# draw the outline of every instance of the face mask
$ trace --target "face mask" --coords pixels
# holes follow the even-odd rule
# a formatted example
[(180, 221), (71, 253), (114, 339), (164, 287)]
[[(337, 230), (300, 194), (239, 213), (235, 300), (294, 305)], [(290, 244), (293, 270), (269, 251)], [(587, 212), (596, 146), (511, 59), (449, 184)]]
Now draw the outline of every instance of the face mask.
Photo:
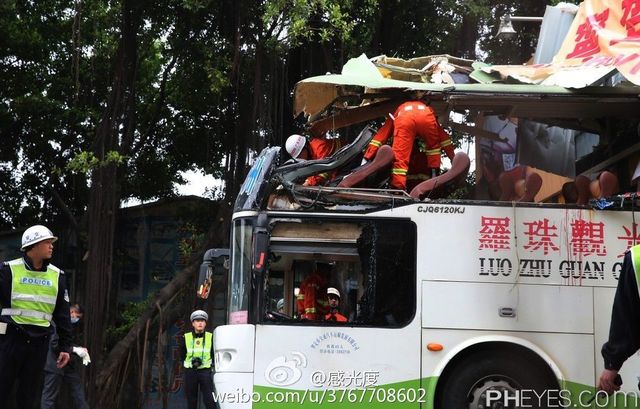
[(74, 324), (78, 323), (80, 320), (80, 318), (76, 317), (71, 317), (71, 323)]

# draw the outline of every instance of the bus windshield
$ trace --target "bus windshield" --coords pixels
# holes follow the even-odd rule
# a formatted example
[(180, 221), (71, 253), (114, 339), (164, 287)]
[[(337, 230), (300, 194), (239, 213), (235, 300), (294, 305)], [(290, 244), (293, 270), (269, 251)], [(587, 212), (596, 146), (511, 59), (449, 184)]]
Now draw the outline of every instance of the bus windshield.
[(250, 285), (251, 269), (251, 250), (253, 224), (251, 219), (239, 219), (234, 221), (232, 236), (232, 266), (230, 275), (229, 292), (229, 318), (228, 322), (231, 324), (240, 324), (248, 322), (248, 301)]

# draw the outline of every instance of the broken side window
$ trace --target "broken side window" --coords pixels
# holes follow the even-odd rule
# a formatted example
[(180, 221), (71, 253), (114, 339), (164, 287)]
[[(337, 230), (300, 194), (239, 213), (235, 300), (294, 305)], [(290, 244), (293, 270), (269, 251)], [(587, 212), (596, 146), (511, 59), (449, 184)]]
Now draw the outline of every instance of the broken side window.
[(338, 221), (322, 221), (312, 218), (304, 220), (278, 220), (273, 224), (270, 243), (270, 264), (266, 281), (264, 322), (281, 322), (297, 325), (341, 325), (399, 327), (406, 325), (415, 314), (416, 262), (416, 228), (412, 222), (405, 220), (373, 220), (348, 222)]

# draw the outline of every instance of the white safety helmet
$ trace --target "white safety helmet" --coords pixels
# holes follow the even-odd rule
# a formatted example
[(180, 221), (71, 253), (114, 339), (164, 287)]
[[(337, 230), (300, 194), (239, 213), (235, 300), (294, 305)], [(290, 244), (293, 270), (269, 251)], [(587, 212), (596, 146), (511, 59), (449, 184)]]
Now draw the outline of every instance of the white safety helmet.
[(25, 230), (22, 236), (21, 249), (23, 251), (28, 247), (44, 240), (53, 239), (53, 242), (57, 241), (58, 237), (54, 236), (52, 232), (46, 227), (42, 225), (34, 225)]
[(196, 310), (191, 313), (190, 320), (192, 322), (195, 320), (203, 320), (208, 321), (208, 315), (205, 311), (201, 310)]
[(284, 299), (279, 299), (277, 303), (277, 310), (283, 309), (284, 307)]
[(330, 287), (327, 290), (327, 295), (331, 295), (330, 294), (337, 296), (339, 299), (340, 297), (340, 293), (336, 288)]
[(289, 136), (285, 144), (286, 151), (290, 154), (293, 159), (297, 158), (306, 144), (306, 139), (303, 135), (294, 134)]

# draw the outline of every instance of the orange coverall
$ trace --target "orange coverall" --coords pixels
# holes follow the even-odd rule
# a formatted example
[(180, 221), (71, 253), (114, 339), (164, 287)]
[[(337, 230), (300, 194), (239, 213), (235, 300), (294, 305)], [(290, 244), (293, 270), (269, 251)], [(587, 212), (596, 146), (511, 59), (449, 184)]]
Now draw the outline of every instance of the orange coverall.
[[(379, 147), (386, 143), (393, 136), (392, 148), (394, 153), (394, 161), (391, 174), (391, 188), (406, 190), (407, 185), (407, 175), (410, 169), (413, 175), (428, 175), (430, 169), (439, 169), (441, 150), (452, 160), (454, 155), (454, 147), (448, 135), (438, 123), (432, 108), (419, 101), (411, 101), (401, 104), (393, 114), (394, 119), (388, 118), (374, 137), (365, 151), (364, 158), (370, 161), (375, 155)], [(417, 152), (412, 155), (415, 139), (419, 138), (418, 142), (425, 145), (425, 152)]]
[(336, 313), (329, 313), (325, 315), (325, 321), (348, 322), (348, 319), (343, 315), (338, 312), (334, 312)]
[[(314, 160), (326, 158), (341, 148), (341, 142), (339, 138), (332, 139), (318, 138), (311, 138), (306, 145), (309, 152), (309, 159)], [(307, 177), (305, 184), (308, 186), (313, 186), (325, 184), (334, 175), (328, 172), (324, 172), (319, 174)]]
[(300, 285), (296, 303), (298, 312), (302, 319), (314, 320), (318, 320), (325, 316), (329, 311), (328, 301), (326, 300), (327, 285), (326, 279), (316, 271), (307, 277)]

